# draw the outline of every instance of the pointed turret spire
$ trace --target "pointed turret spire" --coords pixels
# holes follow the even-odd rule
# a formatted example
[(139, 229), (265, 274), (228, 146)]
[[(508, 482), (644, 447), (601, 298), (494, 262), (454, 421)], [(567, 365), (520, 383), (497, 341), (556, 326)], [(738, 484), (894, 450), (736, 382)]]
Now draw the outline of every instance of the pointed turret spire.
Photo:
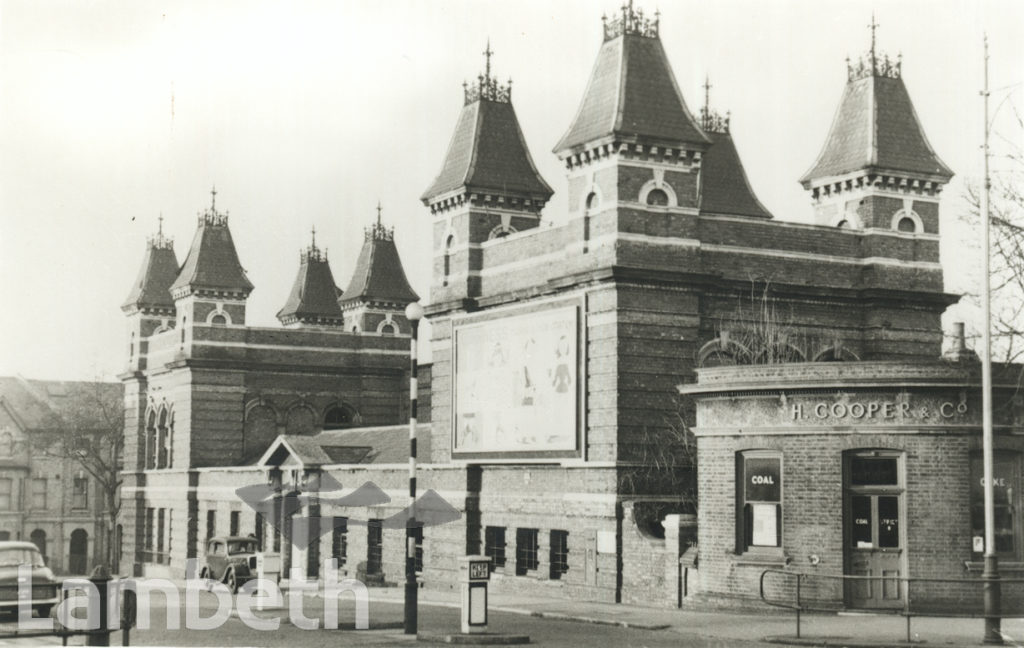
[[(367, 313), (367, 309), (378, 312), (392, 311), (396, 315), (404, 311), (405, 305), (420, 299), (408, 282), (394, 239), (394, 228), (386, 227), (381, 221), (381, 208), (378, 203), (377, 221), (365, 230), (364, 242), (356, 263), (350, 282), (338, 301), (345, 314), (347, 328), (350, 320), (366, 320), (372, 313)], [(367, 322), (362, 321), (354, 326), (361, 331), (368, 330)]]
[(710, 106), (710, 79), (707, 75), (704, 84), (704, 102), (700, 114), (702, 128), (713, 143), (703, 155), (700, 178), (700, 194), (699, 209), (702, 214), (750, 216), (764, 218), (772, 218), (771, 214), (758, 199), (751, 186), (734, 141), (729, 131), (730, 115), (728, 111), (724, 118)]
[(342, 293), (335, 283), (328, 259), (326, 249), (322, 250), (316, 245), (316, 230), (314, 225), (311, 229), (311, 244), (300, 252), (300, 264), (297, 276), (286, 303), (277, 314), (278, 319), (286, 326), (300, 326), (304, 325), (323, 326), (341, 326), (344, 322), (342, 312), (337, 300)]
[(799, 180), (811, 194), (818, 224), (852, 228), (895, 229), (904, 232), (938, 234), (938, 196), (953, 174), (930, 146), (903, 81), (901, 56), (894, 60), (879, 51), (877, 45), (878, 24), (873, 15), (870, 24), (870, 48), (866, 54), (853, 61), (847, 58), (847, 82), (824, 146), (813, 165)]
[(158, 219), (158, 232), (147, 239), (146, 251), (140, 271), (122, 308), (125, 312), (142, 311), (161, 311), (165, 313), (174, 313), (175, 305), (169, 288), (178, 274), (178, 265), (173, 246), (173, 240), (163, 234), (162, 224), (163, 218), (162, 213)]
[(614, 20), (604, 20), (604, 40), (579, 109), (571, 125), (553, 151), (563, 158), (608, 143), (641, 141), (664, 147), (703, 149), (708, 143), (687, 107), (659, 38), (659, 16), (652, 20), (645, 18), (642, 10), (634, 8), (631, 1), (622, 7), (621, 16)]
[(873, 14), (870, 24), (870, 48), (864, 56), (852, 61), (847, 58), (847, 84), (824, 146), (815, 163), (800, 181), (806, 188), (852, 172), (862, 171), (912, 177), (917, 180), (945, 183), (953, 176), (952, 172), (936, 154), (927, 140), (902, 79), (902, 56), (893, 59), (877, 50), (876, 33), (879, 26)]
[(464, 104), (441, 171), (421, 199), (436, 212), (473, 198), (483, 201), (492, 196), (506, 208), (538, 213), (553, 192), (538, 172), (531, 157), (511, 102), (511, 79), (503, 86), (492, 73), (492, 58), (494, 53), (488, 40), (484, 53), (485, 65), (475, 84), (464, 83)]
[(171, 291), (175, 298), (198, 292), (207, 292), (232, 295), (243, 298), (248, 296), (253, 287), (240, 263), (228, 225), (228, 213), (216, 211), (216, 188), (211, 191), (211, 207), (198, 216), (198, 228), (183, 266), (171, 287)]

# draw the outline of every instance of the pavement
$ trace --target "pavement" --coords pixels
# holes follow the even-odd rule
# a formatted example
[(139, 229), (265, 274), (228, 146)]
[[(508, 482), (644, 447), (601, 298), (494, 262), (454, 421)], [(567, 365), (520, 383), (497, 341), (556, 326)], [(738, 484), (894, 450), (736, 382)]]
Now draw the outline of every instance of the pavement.
[[(605, 625), (697, 637), (724, 645), (753, 643), (810, 646), (858, 647), (873, 648), (927, 644), (941, 646), (982, 646), (984, 623), (981, 619), (959, 618), (915, 617), (910, 620), (908, 641), (908, 625), (905, 617), (888, 613), (856, 613), (802, 614), (800, 636), (796, 637), (796, 616), (791, 612), (755, 603), (743, 610), (716, 610), (653, 608), (631, 605), (598, 603), (491, 592), (488, 608), (493, 611), (566, 621)], [(460, 607), (459, 592), (420, 590), (419, 605), (456, 608)], [(1003, 619), (1002, 626), (1005, 645), (1024, 647), (1024, 619)], [(403, 588), (374, 588), (369, 591), (371, 602), (404, 604)]]

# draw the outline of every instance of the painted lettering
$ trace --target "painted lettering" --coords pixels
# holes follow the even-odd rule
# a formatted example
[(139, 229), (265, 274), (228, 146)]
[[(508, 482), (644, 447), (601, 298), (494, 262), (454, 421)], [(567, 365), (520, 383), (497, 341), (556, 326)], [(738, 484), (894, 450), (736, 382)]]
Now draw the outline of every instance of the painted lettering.
[(774, 481), (773, 476), (769, 475), (753, 475), (751, 478), (751, 482), (755, 484), (774, 485)]

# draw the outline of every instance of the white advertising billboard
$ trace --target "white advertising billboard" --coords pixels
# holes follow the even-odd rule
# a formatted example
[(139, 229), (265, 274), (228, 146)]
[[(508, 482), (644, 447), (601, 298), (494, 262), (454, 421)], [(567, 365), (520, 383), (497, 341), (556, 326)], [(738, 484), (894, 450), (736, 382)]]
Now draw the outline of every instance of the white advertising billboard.
[(578, 336), (577, 309), (575, 305), (492, 320), (458, 327), (455, 331), (454, 451), (458, 453), (498, 453), (569, 452), (577, 449), (578, 375), (577, 340)]

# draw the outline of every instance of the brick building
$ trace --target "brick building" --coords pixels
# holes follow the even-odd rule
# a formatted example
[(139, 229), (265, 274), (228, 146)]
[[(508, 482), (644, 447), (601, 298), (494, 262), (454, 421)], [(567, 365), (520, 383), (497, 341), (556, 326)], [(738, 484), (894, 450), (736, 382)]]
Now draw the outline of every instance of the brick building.
[[(438, 175), (422, 196), (433, 223), (433, 268), (427, 316), (432, 326), (428, 421), (419, 429), (421, 511), (447, 522), (426, 528), (420, 546), (425, 587), (454, 588), (459, 555), (485, 553), (495, 559), (494, 588), (595, 600), (676, 605), (681, 576), (679, 557), (692, 541), (690, 474), (676, 415), (693, 416), (676, 386), (695, 381), (697, 368), (744, 363), (793, 366), (763, 379), (803, 390), (793, 372), (829, 372), (830, 390), (872, 381), (892, 395), (942, 354), (941, 314), (958, 297), (945, 293), (939, 257), (939, 196), (952, 174), (929, 146), (901, 78), (900, 65), (872, 52), (848, 68), (848, 84), (822, 154), (802, 180), (815, 207), (816, 224), (779, 221), (756, 199), (728, 123), (706, 103), (696, 117), (687, 107), (661, 43), (660, 24), (629, 6), (603, 25), (601, 46), (580, 106), (554, 151), (567, 169), (568, 213), (556, 220), (542, 214), (553, 192), (535, 166), (513, 106), (511, 90), (491, 73), (491, 52), (477, 83), (464, 88), (464, 104)], [(406, 468), (404, 419), (408, 327), (401, 308), (415, 299), (380, 223), (371, 230), (350, 286), (338, 299), (324, 258), (305, 252), (295, 291), (281, 315), (285, 330), (244, 327), (245, 297), (252, 288), (239, 266), (226, 221), (212, 206), (180, 271), (166, 241), (152, 240), (140, 285), (153, 286), (126, 305), (136, 333), (126, 383), (128, 454), (135, 462), (125, 492), (129, 542), (140, 571), (181, 573), (205, 535), (252, 531), (268, 549), (284, 551), (287, 563), (319, 576), (318, 558), (337, 557), (343, 574), (402, 581)], [(698, 410), (700, 569), (692, 581), (708, 593), (749, 595), (749, 579), (716, 555), (736, 550), (735, 464), (742, 431), (714, 439), (701, 434), (714, 407)], [(240, 502), (235, 488), (268, 483), (283, 498), (326, 483), (336, 489), (259, 513)], [(857, 443), (830, 438), (816, 426), (822, 452), (897, 447), (885, 442), (890, 429)], [(320, 519), (316, 542), (304, 547), (286, 547), (296, 515)], [(775, 528), (800, 539), (791, 551), (803, 551), (818, 532), (786, 517)], [(760, 448), (797, 456), (784, 470), (812, 461), (802, 440)], [(956, 379), (943, 375), (937, 407), (960, 404)], [(721, 369), (740, 382), (749, 368)], [(281, 533), (266, 527), (267, 517), (281, 518)], [(934, 447), (940, 437), (925, 435), (914, 441)]]
[(97, 441), (91, 446), (102, 452), (112, 433), (112, 428), (102, 429), (102, 421), (84, 412), (101, 403), (115, 408), (121, 397), (121, 385), (116, 383), (30, 380), (19, 377), (1, 377), (0, 382), (0, 540), (30, 540), (38, 546), (48, 565), (58, 573), (87, 574), (97, 560), (102, 561), (109, 529), (104, 490), (93, 474), (64, 450), (76, 438), (94, 437)]

